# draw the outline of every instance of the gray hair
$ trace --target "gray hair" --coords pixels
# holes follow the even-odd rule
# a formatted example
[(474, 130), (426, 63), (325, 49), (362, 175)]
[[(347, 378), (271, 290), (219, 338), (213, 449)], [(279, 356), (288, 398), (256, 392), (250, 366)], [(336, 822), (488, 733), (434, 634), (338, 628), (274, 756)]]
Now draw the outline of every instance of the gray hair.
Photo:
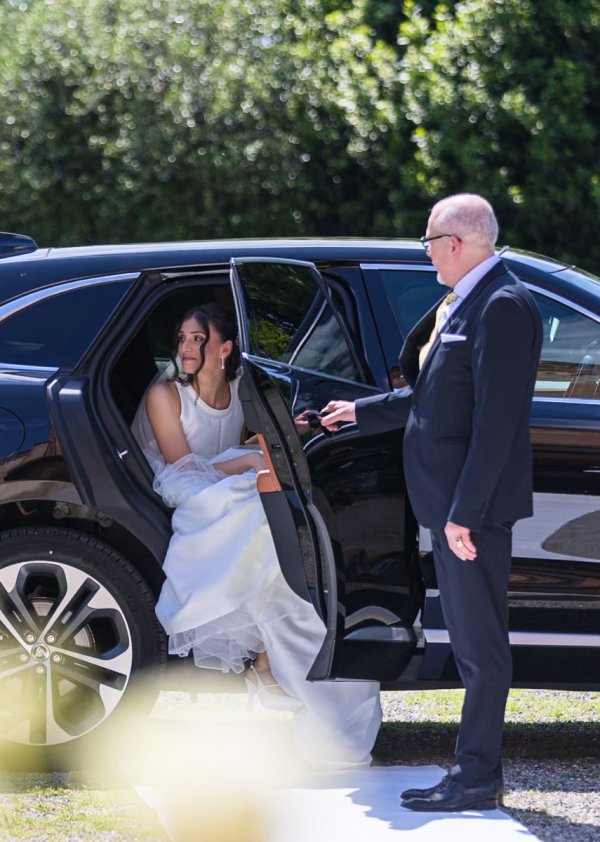
[(431, 219), (435, 218), (436, 228), (441, 232), (450, 233), (475, 245), (493, 249), (498, 237), (498, 224), (492, 207), (489, 202), (480, 195), (468, 193), (463, 193), (450, 196), (439, 201), (433, 208), (431, 212)]

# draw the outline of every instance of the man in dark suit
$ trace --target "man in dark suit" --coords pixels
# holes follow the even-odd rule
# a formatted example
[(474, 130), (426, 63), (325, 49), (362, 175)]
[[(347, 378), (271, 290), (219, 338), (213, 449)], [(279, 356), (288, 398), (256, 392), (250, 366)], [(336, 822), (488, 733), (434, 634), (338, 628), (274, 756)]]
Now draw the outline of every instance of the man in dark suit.
[(471, 194), (459, 194), (439, 201), (431, 211), (423, 243), (438, 271), (438, 280), (453, 292), (426, 314), (406, 337), (399, 364), (409, 388), (353, 402), (331, 401), (324, 409), (323, 425), (336, 430), (343, 421), (357, 421), (361, 432), (374, 433), (406, 425), (404, 448), (405, 479), (414, 513), (422, 526), (430, 528), (437, 581), (453, 653), (466, 691), (454, 762), (447, 775), (436, 787), (402, 792), (403, 806), (414, 810), (435, 811), (496, 808), (501, 791), (501, 745), (505, 706), (512, 672), (507, 619), (507, 597), (513, 522), (532, 514), (532, 456), (529, 429), (529, 416), (542, 340), (541, 320), (532, 297), (495, 254), (498, 229), (493, 210), (484, 198)]

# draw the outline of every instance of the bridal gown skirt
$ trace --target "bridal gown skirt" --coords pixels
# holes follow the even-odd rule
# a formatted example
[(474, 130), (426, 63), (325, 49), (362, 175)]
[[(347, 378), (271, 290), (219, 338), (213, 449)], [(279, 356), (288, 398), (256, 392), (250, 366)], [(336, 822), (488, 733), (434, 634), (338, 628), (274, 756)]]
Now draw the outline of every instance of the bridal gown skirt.
[(378, 683), (372, 682), (308, 682), (305, 678), (325, 638), (325, 628), (313, 607), (295, 594), (283, 579), (253, 473), (208, 479), (193, 471), (173, 474), (159, 491), (176, 507), (172, 520), (173, 534), (163, 566), (166, 577), (157, 606), (157, 615), (169, 636), (169, 652), (186, 656), (192, 650), (196, 665), (241, 673), (248, 658), (267, 650), (273, 676), (285, 691), (302, 702), (303, 708), (295, 715), (293, 727), (295, 741), (301, 753), (314, 766), (325, 769), (367, 764), (381, 720)]

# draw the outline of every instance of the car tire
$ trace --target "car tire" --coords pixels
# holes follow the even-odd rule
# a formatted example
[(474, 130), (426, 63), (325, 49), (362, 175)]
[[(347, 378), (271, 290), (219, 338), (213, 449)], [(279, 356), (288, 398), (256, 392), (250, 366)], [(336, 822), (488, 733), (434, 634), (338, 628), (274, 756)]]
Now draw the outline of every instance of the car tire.
[(99, 745), (133, 700), (142, 701), (147, 713), (158, 691), (161, 670), (166, 660), (166, 637), (156, 617), (154, 595), (145, 580), (128, 560), (101, 540), (75, 530), (50, 527), (32, 527), (0, 532), (0, 751), (13, 767), (30, 768), (30, 764), (71, 769), (74, 756), (82, 763), (89, 746)]

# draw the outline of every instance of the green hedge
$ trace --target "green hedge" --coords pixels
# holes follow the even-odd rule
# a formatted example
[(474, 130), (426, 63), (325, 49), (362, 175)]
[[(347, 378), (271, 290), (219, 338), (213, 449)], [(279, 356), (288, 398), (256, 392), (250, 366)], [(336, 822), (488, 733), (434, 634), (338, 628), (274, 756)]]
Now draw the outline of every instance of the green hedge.
[(600, 175), (597, 164), (600, 61), (600, 0), (471, 0), (443, 3), (387, 0), (153, 0), (3, 0), (0, 11), (0, 228), (30, 233), (42, 244), (274, 235), (420, 235), (430, 204), (448, 191), (475, 190), (488, 195), (498, 209), (504, 241), (600, 270), (600, 241), (597, 235)]

